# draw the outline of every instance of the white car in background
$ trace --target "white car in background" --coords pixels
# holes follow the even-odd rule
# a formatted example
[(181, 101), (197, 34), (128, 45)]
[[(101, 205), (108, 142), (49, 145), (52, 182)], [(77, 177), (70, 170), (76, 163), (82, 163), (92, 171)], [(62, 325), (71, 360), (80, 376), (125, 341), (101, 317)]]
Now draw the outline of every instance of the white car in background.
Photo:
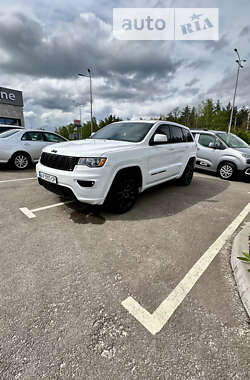
[(44, 148), (48, 145), (68, 141), (60, 135), (47, 131), (27, 129), (13, 129), (13, 128), (1, 133), (0, 134), (0, 163), (11, 163), (17, 169), (25, 169), (32, 163), (38, 162), (43, 148)]

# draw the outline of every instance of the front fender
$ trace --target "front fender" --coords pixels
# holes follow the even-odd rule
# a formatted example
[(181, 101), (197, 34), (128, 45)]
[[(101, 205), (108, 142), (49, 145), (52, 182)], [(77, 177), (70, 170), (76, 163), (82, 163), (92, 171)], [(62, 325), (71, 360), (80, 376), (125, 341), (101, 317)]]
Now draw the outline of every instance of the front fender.
[(237, 169), (241, 169), (242, 165), (243, 167), (242, 159), (239, 158), (229, 154), (226, 154), (222, 156), (219, 163), (218, 162), (217, 168), (218, 170), (218, 168), (222, 162), (226, 162), (225, 161), (233, 163), (236, 167)]

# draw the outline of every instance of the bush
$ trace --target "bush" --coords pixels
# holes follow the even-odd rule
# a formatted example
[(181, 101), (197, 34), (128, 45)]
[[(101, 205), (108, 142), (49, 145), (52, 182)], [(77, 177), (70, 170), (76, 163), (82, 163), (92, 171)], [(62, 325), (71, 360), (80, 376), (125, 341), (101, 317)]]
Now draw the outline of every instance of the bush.
[[(245, 256), (243, 257), (237, 257), (237, 258), (245, 263), (250, 264), (250, 254), (246, 253), (247, 252), (243, 252), (241, 253)], [(248, 269), (248, 272), (250, 272), (250, 269)]]

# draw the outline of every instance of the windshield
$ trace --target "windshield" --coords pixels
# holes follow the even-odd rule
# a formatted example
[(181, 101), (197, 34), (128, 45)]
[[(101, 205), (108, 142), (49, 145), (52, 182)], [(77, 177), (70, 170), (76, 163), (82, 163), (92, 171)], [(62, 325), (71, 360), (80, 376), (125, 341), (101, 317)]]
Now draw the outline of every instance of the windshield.
[(152, 127), (154, 123), (145, 122), (117, 122), (108, 125), (104, 127), (93, 135), (91, 138), (94, 139), (104, 139), (121, 141), (134, 142), (138, 142), (142, 141)]
[(230, 133), (231, 134), (223, 133), (217, 133), (217, 136), (221, 138), (227, 145), (228, 147), (233, 148), (249, 148), (249, 145), (244, 141), (240, 138), (235, 135)]
[(11, 130), (10, 130), (0, 133), (0, 138), (6, 138), (11, 136), (16, 133), (20, 131), (20, 129), (13, 129)]

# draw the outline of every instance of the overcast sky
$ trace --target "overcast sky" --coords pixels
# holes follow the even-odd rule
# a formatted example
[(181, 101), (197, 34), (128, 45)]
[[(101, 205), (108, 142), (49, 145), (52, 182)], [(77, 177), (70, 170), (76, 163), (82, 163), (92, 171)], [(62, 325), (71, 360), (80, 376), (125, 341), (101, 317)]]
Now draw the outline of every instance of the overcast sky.
[[(1, 77), (0, 86), (23, 90), (26, 127), (46, 127), (51, 129), (79, 118), (79, 105), (82, 104), (82, 121), (90, 119), (89, 106), (89, 84), (87, 78), (77, 78), (77, 72), (85, 72), (89, 66), (93, 71), (94, 113), (98, 120), (112, 113), (123, 118), (149, 117), (167, 113), (177, 106), (194, 105), (207, 98), (219, 99), (224, 103), (232, 100), (236, 71), (236, 64), (233, 49), (237, 47), (242, 57), (249, 60), (240, 74), (237, 102), (238, 106), (250, 105), (250, 0), (171, 0), (167, 1), (149, 0), (135, 0), (130, 2), (123, 0), (13, 0), (9, 2), (2, 0), (0, 12), (0, 73)], [(119, 41), (112, 36), (112, 21), (113, 7), (188, 7), (219, 7), (219, 41)]]

